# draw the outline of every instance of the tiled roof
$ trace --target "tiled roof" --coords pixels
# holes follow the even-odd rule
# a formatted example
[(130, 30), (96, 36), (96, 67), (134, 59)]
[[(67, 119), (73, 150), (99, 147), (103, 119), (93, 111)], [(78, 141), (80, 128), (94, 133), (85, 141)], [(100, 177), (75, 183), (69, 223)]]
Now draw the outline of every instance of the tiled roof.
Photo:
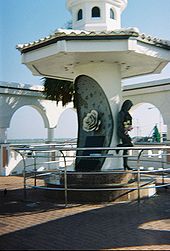
[(150, 44), (170, 50), (170, 41), (166, 40), (164, 40), (154, 37), (149, 36), (143, 33), (140, 33), (138, 29), (136, 28), (128, 28), (126, 29), (120, 29), (112, 31), (103, 31), (103, 32), (79, 30), (65, 29), (59, 29), (57, 30), (52, 34), (48, 36), (32, 42), (24, 44), (19, 44), (15, 47), (22, 53), (24, 53), (47, 45), (50, 44), (57, 42), (57, 41), (67, 39), (65, 40), (76, 39), (106, 39), (118, 39), (128, 37), (134, 37), (139, 41), (149, 44)]

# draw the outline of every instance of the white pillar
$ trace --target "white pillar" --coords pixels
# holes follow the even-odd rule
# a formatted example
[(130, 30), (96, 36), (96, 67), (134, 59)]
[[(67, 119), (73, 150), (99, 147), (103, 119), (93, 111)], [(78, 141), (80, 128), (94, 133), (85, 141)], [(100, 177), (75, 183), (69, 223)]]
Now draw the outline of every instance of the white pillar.
[(167, 131), (167, 141), (169, 141), (170, 143), (170, 126), (168, 126)]
[[(117, 130), (116, 126), (117, 122), (117, 115), (120, 107), (120, 103), (122, 99), (121, 82), (121, 75), (120, 68), (119, 64), (115, 63), (116, 64), (110, 64), (102, 62), (100, 63), (91, 63), (83, 65), (78, 65), (75, 70), (76, 72), (76, 77), (80, 75), (86, 75), (96, 80), (103, 90), (109, 102), (113, 117), (114, 123), (114, 130), (111, 142), (110, 147), (114, 147), (118, 145)], [(122, 168), (122, 158), (109, 159), (109, 157), (105, 162), (102, 169), (113, 169)]]
[(56, 128), (48, 128), (48, 142), (53, 142), (54, 140), (54, 129)]
[(7, 141), (7, 128), (0, 128), (0, 143), (6, 143)]
[[(167, 129), (167, 145), (170, 146), (170, 126), (168, 126)], [(170, 162), (170, 151), (168, 148), (167, 153), (168, 153), (167, 158), (167, 162)]]

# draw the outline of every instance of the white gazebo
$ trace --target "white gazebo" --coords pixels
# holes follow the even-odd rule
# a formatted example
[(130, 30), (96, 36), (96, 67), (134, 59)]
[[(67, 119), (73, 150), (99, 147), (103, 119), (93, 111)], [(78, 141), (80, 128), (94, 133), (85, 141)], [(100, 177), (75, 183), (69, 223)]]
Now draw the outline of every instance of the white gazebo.
[[(59, 29), (49, 36), (27, 44), (18, 45), (17, 48), (22, 54), (22, 63), (29, 68), (33, 75), (66, 80), (74, 81), (79, 95), (84, 102), (78, 105), (78, 119), (79, 123), (78, 142), (78, 146), (84, 147), (87, 136), (106, 136), (102, 146), (108, 146), (115, 147), (118, 142), (116, 128), (116, 118), (122, 98), (121, 79), (146, 74), (160, 73), (170, 60), (170, 42), (147, 36), (139, 32), (138, 28), (121, 28), (121, 15), (127, 4), (128, 0), (67, 0), (67, 6), (72, 15), (73, 25), (72, 29)], [(84, 130), (83, 125), (83, 119), (91, 112), (97, 113), (100, 124), (98, 127), (91, 131)], [(107, 160), (102, 163), (102, 168), (122, 168), (121, 160), (117, 159), (115, 162)]]

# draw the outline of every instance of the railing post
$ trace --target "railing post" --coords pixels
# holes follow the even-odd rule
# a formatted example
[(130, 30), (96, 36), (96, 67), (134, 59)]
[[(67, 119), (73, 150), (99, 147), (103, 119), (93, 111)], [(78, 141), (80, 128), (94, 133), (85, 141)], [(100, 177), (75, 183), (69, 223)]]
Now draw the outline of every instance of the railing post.
[(165, 182), (164, 177), (164, 158), (163, 157), (165, 152), (163, 150), (162, 155), (161, 166), (163, 170), (162, 173), (162, 184), (164, 185)]
[(20, 154), (22, 158), (23, 162), (23, 168), (24, 166), (23, 171), (23, 176), (24, 182), (23, 180), (24, 186), (24, 200), (28, 199), (27, 198), (26, 189), (26, 165), (25, 158), (24, 153), (23, 155), (20, 151), (14, 150), (17, 152), (19, 153), (17, 154)]
[(144, 150), (140, 150), (139, 155), (138, 153), (137, 164), (137, 182), (138, 196), (138, 203), (140, 203), (140, 158), (143, 151)]
[(27, 199), (26, 186), (26, 166), (25, 159), (23, 156), (24, 170), (23, 174), (24, 178), (24, 199), (26, 200)]
[(64, 195), (65, 199), (65, 207), (67, 207), (68, 202), (68, 198), (67, 183), (67, 171), (66, 158), (62, 150), (60, 151), (63, 156), (64, 162), (64, 193), (65, 197)]
[(37, 181), (36, 183), (37, 174), (36, 161), (36, 155), (34, 151), (33, 155), (34, 163), (34, 185), (36, 188)]

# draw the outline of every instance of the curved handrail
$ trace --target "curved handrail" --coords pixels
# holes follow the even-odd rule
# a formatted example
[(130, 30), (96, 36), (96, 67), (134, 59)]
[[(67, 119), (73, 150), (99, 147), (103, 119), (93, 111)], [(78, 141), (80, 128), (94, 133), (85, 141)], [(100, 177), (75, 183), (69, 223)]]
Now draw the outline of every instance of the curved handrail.
[[(23, 162), (24, 191), (24, 196), (26, 199), (26, 188), (30, 186), (26, 182), (27, 178), (32, 178), (32, 176), (27, 177), (26, 172), (26, 156), (31, 151), (31, 155), (27, 157), (33, 157), (34, 161), (34, 171), (31, 173), (34, 173), (33, 178), (34, 176), (34, 185), (30, 185), (35, 188), (54, 190), (64, 190), (65, 196), (65, 205), (66, 207), (68, 202), (67, 199), (67, 194), (69, 190), (76, 191), (95, 191), (95, 188), (87, 189), (89, 188), (69, 188), (67, 182), (67, 172), (68, 174), (67, 165), (67, 157), (72, 158), (100, 158), (115, 158), (126, 157), (122, 155), (117, 156), (113, 154), (99, 154), (84, 156), (86, 155), (80, 156), (69, 156), (64, 152), (83, 150), (83, 151), (96, 150), (106, 150), (110, 151), (114, 150), (138, 150), (138, 156), (134, 155), (133, 157), (137, 157), (136, 162), (137, 160), (137, 170), (130, 171), (137, 174), (137, 188), (132, 187), (124, 188), (126, 187), (121, 188), (115, 187), (117, 188), (109, 188), (109, 190), (138, 190), (138, 202), (140, 202), (140, 190), (147, 188), (142, 188), (140, 184), (141, 178), (141, 174), (147, 173), (148, 174), (150, 173), (169, 172), (170, 170), (169, 168), (163, 168), (163, 170), (140, 170), (141, 157), (144, 151), (151, 150), (161, 150), (165, 151), (170, 150), (170, 146), (149, 146), (141, 147), (137, 146), (133, 147), (88, 147), (84, 148), (70, 147), (65, 146), (63, 147), (53, 144), (46, 144), (44, 145), (33, 146), (25, 147), (17, 147), (12, 149), (20, 154), (22, 158)], [(56, 151), (60, 152), (63, 158), (64, 162), (64, 166), (63, 170), (59, 169), (53, 170), (47, 170), (43, 172), (38, 172), (36, 166), (36, 158), (40, 157), (36, 153), (51, 153)], [(50, 188), (45, 187), (37, 186), (36, 180), (40, 174), (49, 174), (60, 171), (64, 171), (64, 188)], [(170, 184), (165, 184), (163, 179), (163, 184), (156, 187), (160, 187), (169, 186)], [(97, 188), (97, 191), (103, 190), (103, 191), (107, 188), (100, 188), (102, 189)], [(54, 163), (57, 161), (46, 161), (46, 163)], [(126, 172), (118, 170), (117, 173), (122, 172)], [(102, 174), (102, 171), (95, 173)], [(92, 174), (92, 172), (87, 172), (88, 174)], [(167, 154), (163, 154), (166, 156)], [(111, 170), (108, 171), (111, 172)], [(106, 171), (103, 172), (106, 173)]]

